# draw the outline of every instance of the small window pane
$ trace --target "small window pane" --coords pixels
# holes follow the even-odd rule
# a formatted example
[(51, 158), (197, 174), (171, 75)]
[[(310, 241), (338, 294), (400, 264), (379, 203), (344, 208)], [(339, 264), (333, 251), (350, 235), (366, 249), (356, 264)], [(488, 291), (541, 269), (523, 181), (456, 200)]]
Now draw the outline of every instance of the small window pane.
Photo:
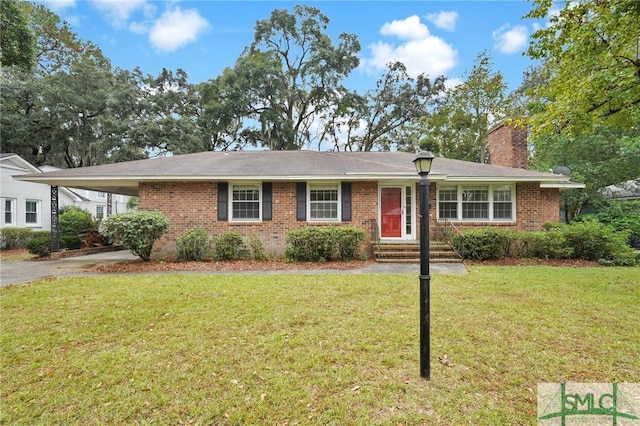
[(495, 188), (494, 186), (493, 196), (493, 200), (497, 202), (510, 202), (511, 200), (511, 187), (509, 186), (496, 186)]
[(494, 203), (493, 208), (493, 215), (494, 219), (512, 219), (512, 205), (509, 201), (509, 203)]

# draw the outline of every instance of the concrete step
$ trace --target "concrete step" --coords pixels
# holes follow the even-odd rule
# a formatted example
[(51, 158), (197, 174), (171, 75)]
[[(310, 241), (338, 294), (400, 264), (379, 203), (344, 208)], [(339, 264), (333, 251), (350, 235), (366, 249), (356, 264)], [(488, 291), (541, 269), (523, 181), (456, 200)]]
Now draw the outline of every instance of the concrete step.
[[(379, 243), (373, 242), (372, 244), (374, 255), (377, 261), (381, 263), (420, 263), (420, 247), (419, 243), (406, 242), (390, 243)], [(461, 263), (462, 261), (449, 244), (437, 241), (430, 242), (429, 253), (430, 262), (435, 263)]]

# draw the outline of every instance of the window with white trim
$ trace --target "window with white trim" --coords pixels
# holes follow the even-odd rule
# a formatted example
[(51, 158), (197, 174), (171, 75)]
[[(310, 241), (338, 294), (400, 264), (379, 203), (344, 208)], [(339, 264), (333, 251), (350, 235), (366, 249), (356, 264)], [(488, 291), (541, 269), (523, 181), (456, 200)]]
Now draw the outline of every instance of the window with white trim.
[(16, 201), (15, 199), (6, 198), (3, 199), (4, 215), (4, 225), (15, 225), (15, 209)]
[(462, 219), (483, 220), (489, 219), (489, 201), (488, 194), (489, 190), (488, 185), (484, 187), (462, 187)]
[(500, 186), (493, 186), (493, 220), (511, 220), (513, 216), (512, 190), (511, 185), (504, 185)]
[(240, 185), (232, 185), (231, 192), (231, 219), (239, 221), (261, 221), (261, 184), (242, 184)]
[(445, 219), (463, 221), (515, 221), (515, 186), (510, 184), (497, 184), (495, 185), (442, 185), (438, 187), (437, 196), (437, 203), (438, 219)]
[(309, 194), (308, 198), (309, 208), (309, 221), (338, 221), (340, 217), (339, 188), (338, 184), (325, 183), (323, 184), (309, 184), (308, 187)]
[(98, 206), (96, 206), (96, 218), (99, 219), (103, 219), (104, 217), (104, 210), (105, 212), (104, 206), (100, 205)]
[(458, 188), (455, 186), (448, 186), (444, 187), (438, 187), (438, 217), (442, 219), (457, 219), (458, 205), (458, 200), (457, 196), (458, 192)]
[(100, 199), (106, 199), (107, 197), (105, 192), (97, 192), (97, 198)]
[(36, 200), (26, 200), (25, 205), (25, 221), (26, 225), (40, 225), (40, 201)]

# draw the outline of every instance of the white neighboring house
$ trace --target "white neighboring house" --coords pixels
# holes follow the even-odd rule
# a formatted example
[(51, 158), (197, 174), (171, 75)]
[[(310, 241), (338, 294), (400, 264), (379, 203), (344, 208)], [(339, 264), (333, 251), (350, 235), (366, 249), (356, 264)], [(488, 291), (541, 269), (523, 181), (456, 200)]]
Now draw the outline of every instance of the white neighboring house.
[[(60, 169), (49, 166), (44, 166), (40, 169), (34, 166), (17, 154), (3, 153), (0, 157), (1, 176), (0, 181), (0, 198), (2, 215), (0, 221), (0, 228), (11, 227), (27, 227), (36, 230), (51, 230), (51, 191), (50, 186), (36, 183), (15, 180), (12, 176), (19, 175), (41, 173)], [(60, 209), (65, 206), (75, 205), (90, 212), (95, 219), (106, 217), (107, 209), (107, 194), (93, 191), (72, 189), (61, 186), (58, 190), (58, 205)], [(129, 197), (115, 194), (112, 197), (112, 214), (125, 212)]]

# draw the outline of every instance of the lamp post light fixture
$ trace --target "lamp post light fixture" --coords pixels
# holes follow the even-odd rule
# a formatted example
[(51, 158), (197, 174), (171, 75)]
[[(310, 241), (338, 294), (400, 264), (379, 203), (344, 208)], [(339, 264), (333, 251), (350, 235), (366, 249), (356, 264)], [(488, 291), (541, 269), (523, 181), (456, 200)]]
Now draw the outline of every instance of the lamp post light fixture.
[(420, 286), (420, 375), (427, 380), (430, 380), (430, 282), (429, 259), (429, 183), (428, 175), (430, 171), (434, 157), (432, 153), (423, 151), (419, 153), (413, 161), (420, 177)]

